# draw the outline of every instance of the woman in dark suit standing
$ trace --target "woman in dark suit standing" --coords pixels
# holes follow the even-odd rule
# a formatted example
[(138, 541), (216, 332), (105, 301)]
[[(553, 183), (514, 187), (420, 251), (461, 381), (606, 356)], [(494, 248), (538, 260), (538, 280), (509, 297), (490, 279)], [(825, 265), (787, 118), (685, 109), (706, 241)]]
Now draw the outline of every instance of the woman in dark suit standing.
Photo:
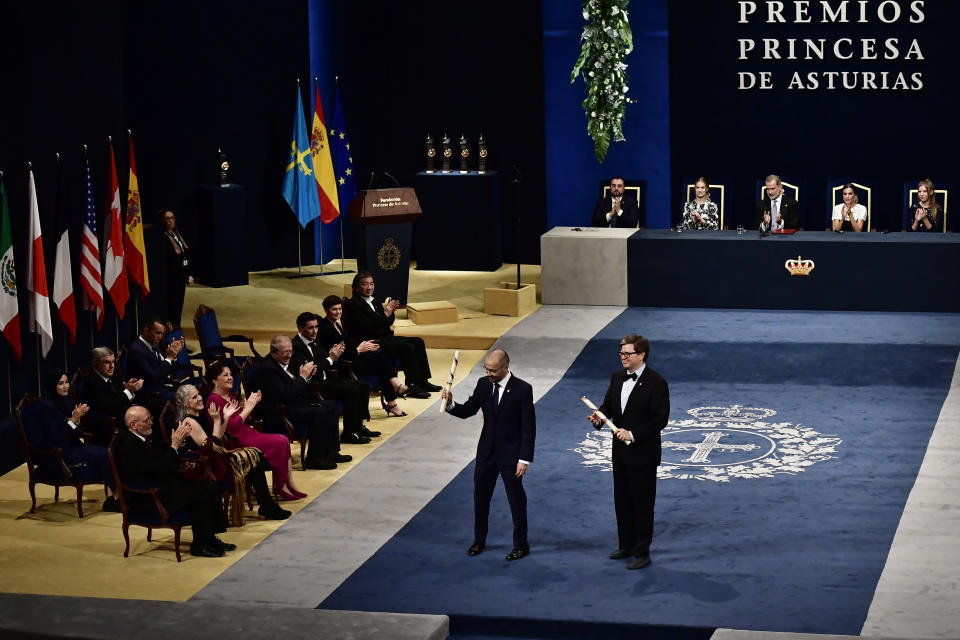
[(186, 287), (192, 285), (194, 281), (188, 245), (177, 227), (174, 212), (168, 208), (159, 210), (165, 238), (166, 269), (168, 292), (167, 319), (176, 327), (180, 327)]

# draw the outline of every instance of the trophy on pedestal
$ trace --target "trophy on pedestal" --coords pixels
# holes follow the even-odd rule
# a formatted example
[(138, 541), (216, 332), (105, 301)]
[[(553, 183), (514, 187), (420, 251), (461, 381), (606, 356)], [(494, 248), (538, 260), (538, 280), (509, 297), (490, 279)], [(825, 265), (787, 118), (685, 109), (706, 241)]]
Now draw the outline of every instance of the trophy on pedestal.
[(442, 164), (442, 173), (451, 173), (451, 160), (452, 156), (451, 141), (448, 135), (444, 132), (442, 140), (443, 155)]
[(433, 138), (428, 131), (425, 146), (426, 144), (426, 173), (434, 173), (435, 171), (434, 163), (436, 154), (436, 151)]
[(488, 154), (485, 141), (483, 135), (481, 134), (478, 141), (478, 173), (486, 173), (486, 163)]
[(462, 133), (459, 141), (460, 151), (460, 173), (469, 173), (468, 161), (470, 153), (469, 152), (467, 139)]
[(219, 185), (222, 187), (230, 186), (228, 173), (229, 169), (229, 162), (227, 161), (226, 154), (218, 147), (219, 177)]

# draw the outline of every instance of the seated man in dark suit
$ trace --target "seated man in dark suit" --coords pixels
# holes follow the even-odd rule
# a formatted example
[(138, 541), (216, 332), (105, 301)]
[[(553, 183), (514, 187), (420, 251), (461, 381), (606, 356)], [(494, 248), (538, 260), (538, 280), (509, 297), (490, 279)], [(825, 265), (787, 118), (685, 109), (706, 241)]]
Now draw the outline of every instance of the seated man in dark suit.
[(369, 271), (358, 272), (353, 281), (353, 296), (343, 301), (343, 323), (359, 341), (372, 340), (378, 342), (383, 353), (389, 357), (399, 359), (405, 375), (405, 384), (413, 393), (413, 397), (429, 398), (429, 391), (439, 391), (442, 387), (429, 383), (431, 374), (424, 341), (420, 337), (395, 336), (391, 328), (395, 320), (394, 312), (399, 306), (399, 301), (391, 299), (374, 298), (375, 285), (373, 276)]
[(765, 178), (765, 195), (761, 201), (756, 204), (756, 226), (762, 233), (784, 229), (799, 229), (799, 206), (797, 201), (784, 195), (780, 177), (773, 174)]
[(600, 198), (595, 206), (592, 217), (591, 226), (596, 227), (625, 228), (636, 228), (639, 221), (639, 208), (635, 198), (631, 195), (625, 195), (625, 184), (623, 178), (619, 176), (611, 178), (610, 189), (610, 196)]
[(90, 406), (91, 411), (104, 417), (114, 417), (118, 426), (122, 424), (124, 414), (143, 384), (142, 380), (132, 378), (124, 383), (114, 378), (115, 366), (115, 353), (107, 347), (97, 347), (92, 350), (92, 365), (94, 372), (85, 378), (81, 395), (82, 402)]
[(278, 335), (271, 342), (270, 353), (256, 369), (255, 384), (262, 393), (264, 406), (281, 404), (285, 406), (288, 419), (293, 423), (306, 423), (309, 430), (309, 446), (303, 466), (313, 469), (335, 469), (338, 462), (349, 462), (353, 457), (339, 454), (340, 445), (338, 417), (335, 404), (316, 395), (308, 381), (316, 374), (318, 367), (314, 362), (305, 362), (295, 368), (291, 362), (294, 348), (288, 336)]
[(362, 421), (370, 418), (368, 405), (370, 392), (368, 383), (346, 377), (332, 377), (331, 372), (336, 362), (344, 352), (345, 344), (341, 342), (324, 354), (316, 341), (319, 323), (317, 315), (311, 312), (302, 312), (296, 319), (298, 333), (292, 340), (293, 349), (292, 366), (297, 370), (304, 362), (313, 362), (318, 366), (317, 372), (309, 382), (318, 384), (321, 395), (341, 401), (343, 405), (343, 431), (340, 442), (350, 444), (368, 444), (371, 438), (380, 436), (381, 432), (369, 430)]
[[(185, 509), (189, 510), (193, 535), (190, 554), (201, 557), (222, 557), (226, 551), (236, 550), (236, 546), (222, 541), (214, 534), (226, 529), (220, 487), (213, 481), (187, 480), (177, 475), (178, 450), (187, 438), (192, 438), (201, 448), (206, 442), (206, 436), (200, 428), (195, 430), (184, 420), (172, 434), (169, 447), (153, 437), (153, 420), (146, 408), (134, 405), (126, 411), (125, 422), (127, 429), (122, 432), (119, 447), (126, 483), (157, 487), (160, 492), (160, 501), (170, 514)], [(131, 493), (125, 498), (131, 511), (154, 509), (152, 498), (147, 494)]]
[(128, 346), (127, 365), (127, 374), (143, 380), (143, 385), (135, 399), (137, 403), (147, 407), (157, 417), (162, 410), (163, 405), (173, 398), (174, 391), (166, 385), (173, 370), (177, 356), (184, 346), (183, 339), (172, 341), (161, 353), (160, 346), (163, 342), (165, 326), (155, 318), (144, 319), (141, 335)]

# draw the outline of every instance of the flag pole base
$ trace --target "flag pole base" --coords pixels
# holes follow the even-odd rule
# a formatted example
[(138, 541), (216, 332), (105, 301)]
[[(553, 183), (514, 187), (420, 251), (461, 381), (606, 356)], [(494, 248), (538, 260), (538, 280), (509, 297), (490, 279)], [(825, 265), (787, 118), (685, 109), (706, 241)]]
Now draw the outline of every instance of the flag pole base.
[(324, 276), (344, 274), (355, 273), (354, 271), (350, 270), (343, 270), (341, 271), (326, 271), (318, 273), (300, 273), (293, 275), (286, 276), (289, 279), (293, 279)]

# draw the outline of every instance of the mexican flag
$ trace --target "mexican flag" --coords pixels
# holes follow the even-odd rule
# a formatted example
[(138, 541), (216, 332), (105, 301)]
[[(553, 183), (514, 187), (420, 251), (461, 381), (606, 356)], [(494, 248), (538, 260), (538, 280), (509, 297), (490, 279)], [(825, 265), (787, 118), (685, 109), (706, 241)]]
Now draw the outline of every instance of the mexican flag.
[(0, 172), (0, 262), (0, 329), (12, 348), (18, 363), (22, 361), (15, 267), (7, 196), (5, 186)]

